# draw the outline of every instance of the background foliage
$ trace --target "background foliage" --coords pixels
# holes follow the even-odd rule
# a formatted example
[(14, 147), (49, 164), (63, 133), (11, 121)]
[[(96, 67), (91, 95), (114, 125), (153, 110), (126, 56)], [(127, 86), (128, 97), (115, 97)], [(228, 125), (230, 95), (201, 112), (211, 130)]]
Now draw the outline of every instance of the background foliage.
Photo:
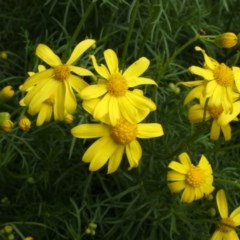
[[(118, 54), (123, 68), (142, 56), (149, 58), (151, 62), (147, 75), (156, 81), (160, 87), (148, 87), (143, 90), (157, 103), (158, 109), (148, 117), (147, 121), (161, 123), (166, 134), (160, 138), (141, 141), (144, 155), (138, 168), (127, 172), (127, 161), (123, 161), (120, 169), (112, 175), (107, 175), (105, 167), (100, 172), (92, 173), (88, 171), (88, 166), (80, 161), (82, 155), (92, 141), (74, 140), (70, 133), (70, 129), (87, 116), (76, 115), (74, 122), (70, 125), (54, 122), (46, 124), (39, 128), (33, 126), (29, 132), (23, 132), (16, 125), (10, 133), (2, 134), (0, 141), (0, 227), (7, 225), (13, 226), (15, 239), (22, 239), (30, 234), (35, 239), (75, 239), (123, 240), (142, 239), (146, 240), (165, 239), (187, 239), (202, 240), (209, 239), (216, 226), (217, 216), (210, 214), (215, 208), (215, 200), (202, 200), (189, 204), (181, 204), (178, 194), (171, 194), (166, 185), (167, 164), (183, 151), (187, 151), (196, 163), (201, 154), (205, 154), (214, 167), (215, 184), (216, 190), (223, 187), (228, 190), (230, 209), (239, 204), (239, 188), (238, 181), (240, 173), (239, 144), (239, 123), (233, 124), (233, 139), (226, 143), (223, 138), (215, 142), (209, 141), (209, 122), (196, 127), (190, 124), (187, 118), (187, 110), (182, 104), (188, 90), (182, 86), (179, 93), (169, 87), (169, 83), (176, 83), (180, 81), (194, 79), (187, 71), (189, 65), (202, 63), (202, 56), (193, 50), (196, 44), (205, 48), (211, 56), (223, 61), (231, 61), (239, 48), (228, 50), (218, 49), (211, 44), (199, 41), (190, 45), (174, 58), (172, 57), (186, 42), (197, 34), (216, 34), (228, 31), (239, 33), (239, 16), (240, 6), (237, 0), (221, 0), (217, 1), (201, 0), (146, 0), (142, 1), (112, 0), (20, 0), (18, 1), (0, 1), (0, 51), (8, 53), (8, 59), (0, 59), (0, 88), (11, 84), (16, 92), (16, 98), (2, 107), (1, 111), (11, 108), (13, 121), (17, 121), (20, 109), (18, 103), (21, 96), (18, 88), (27, 77), (27, 72), (35, 70), (39, 62), (34, 53), (37, 43), (45, 43), (66, 59), (76, 43), (86, 38), (95, 38), (97, 42), (94, 53), (101, 62), (103, 50), (113, 48)], [(89, 222), (97, 223), (96, 235), (85, 235)], [(82, 64), (91, 66), (87, 56)]]

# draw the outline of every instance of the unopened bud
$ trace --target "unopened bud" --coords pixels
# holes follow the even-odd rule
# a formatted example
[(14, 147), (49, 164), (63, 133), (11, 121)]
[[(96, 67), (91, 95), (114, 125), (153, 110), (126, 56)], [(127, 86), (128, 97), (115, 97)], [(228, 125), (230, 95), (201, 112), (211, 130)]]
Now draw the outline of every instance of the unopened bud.
[(238, 38), (236, 34), (231, 32), (227, 32), (216, 36), (215, 40), (214, 41), (214, 42), (217, 47), (224, 48), (231, 48), (238, 44)]
[(14, 91), (12, 88), (12, 86), (7, 86), (3, 88), (2, 88), (0, 92), (0, 101), (3, 102), (4, 102), (9, 99), (13, 97), (15, 92)]
[(29, 118), (25, 117), (23, 117), (19, 120), (18, 124), (19, 128), (24, 131), (29, 131), (29, 130), (31, 126), (31, 120), (30, 122)]

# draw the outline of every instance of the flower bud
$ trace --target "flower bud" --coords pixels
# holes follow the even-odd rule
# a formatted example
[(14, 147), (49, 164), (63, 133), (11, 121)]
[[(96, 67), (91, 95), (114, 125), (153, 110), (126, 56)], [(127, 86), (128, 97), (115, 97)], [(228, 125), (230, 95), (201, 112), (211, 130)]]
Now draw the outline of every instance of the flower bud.
[(235, 33), (229, 32), (227, 32), (216, 36), (215, 41), (214, 39), (214, 43), (217, 47), (224, 48), (231, 48), (238, 44), (238, 38)]
[(13, 227), (11, 225), (8, 225), (4, 226), (4, 232), (8, 234), (9, 234), (13, 231)]
[(0, 58), (4, 60), (6, 60), (8, 58), (8, 54), (5, 52), (1, 52), (0, 54)]
[(26, 237), (25, 236), (24, 240), (34, 240), (34, 238), (30, 236)]
[(7, 87), (2, 88), (0, 92), (0, 102), (4, 102), (9, 99), (13, 97), (15, 92), (14, 91), (12, 88), (12, 86), (5, 86)]
[(29, 130), (31, 126), (31, 120), (30, 122), (29, 118), (25, 117), (23, 117), (19, 120), (18, 124), (19, 128), (24, 131), (29, 131)]
[(7, 112), (0, 112), (0, 127), (3, 131), (8, 132), (10, 132), (12, 129), (14, 124), (13, 123), (10, 119), (10, 114)]

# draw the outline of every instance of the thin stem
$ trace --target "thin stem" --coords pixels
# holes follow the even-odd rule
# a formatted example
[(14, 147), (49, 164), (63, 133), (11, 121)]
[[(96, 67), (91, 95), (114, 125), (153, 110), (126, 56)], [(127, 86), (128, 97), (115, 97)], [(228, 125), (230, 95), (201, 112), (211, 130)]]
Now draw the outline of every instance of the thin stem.
[(78, 24), (72, 36), (73, 37), (71, 37), (66, 50), (65, 55), (68, 55), (70, 51), (70, 50), (75, 42), (78, 36), (84, 25), (84, 24), (91, 13), (95, 4), (97, 1), (98, 0), (93, 0), (88, 6), (85, 12), (85, 13)]
[(237, 183), (236, 181), (225, 179), (214, 179), (215, 182), (217, 182), (229, 184), (234, 186), (238, 188), (240, 188), (240, 183)]
[(129, 44), (130, 40), (134, 27), (139, 6), (139, 0), (136, 0), (134, 4), (135, 4), (133, 8), (131, 16), (130, 23), (126, 38), (124, 45), (123, 53), (122, 56), (121, 60), (122, 62), (125, 61), (125, 56), (126, 58), (127, 51)]

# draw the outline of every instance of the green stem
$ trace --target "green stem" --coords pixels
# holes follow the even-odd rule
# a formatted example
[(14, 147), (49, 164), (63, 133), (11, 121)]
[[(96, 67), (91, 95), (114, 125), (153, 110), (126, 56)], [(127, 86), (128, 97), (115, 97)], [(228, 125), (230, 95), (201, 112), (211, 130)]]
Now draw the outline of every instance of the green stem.
[(229, 184), (234, 186), (238, 188), (240, 188), (240, 183), (237, 183), (236, 181), (225, 179), (214, 179), (215, 182), (217, 182)]
[(125, 56), (126, 58), (127, 51), (129, 44), (130, 40), (134, 27), (139, 6), (139, 0), (137, 0), (132, 4), (135, 4), (133, 8), (131, 16), (130, 23), (126, 38), (124, 45), (123, 53), (122, 55), (121, 62), (122, 64), (124, 60), (125, 62)]
[(171, 57), (167, 60), (162, 69), (161, 74), (162, 75), (164, 74), (167, 68), (171, 62), (173, 62), (174, 59), (184, 50), (190, 45), (194, 42), (198, 40), (200, 37), (201, 36), (197, 35), (196, 36), (192, 38), (187, 42), (175, 51)]
[(84, 24), (91, 13), (95, 4), (97, 1), (98, 0), (93, 0), (88, 6), (85, 12), (85, 13), (78, 24), (68, 44), (64, 57), (69, 54), (70, 51), (78, 36), (84, 25)]

